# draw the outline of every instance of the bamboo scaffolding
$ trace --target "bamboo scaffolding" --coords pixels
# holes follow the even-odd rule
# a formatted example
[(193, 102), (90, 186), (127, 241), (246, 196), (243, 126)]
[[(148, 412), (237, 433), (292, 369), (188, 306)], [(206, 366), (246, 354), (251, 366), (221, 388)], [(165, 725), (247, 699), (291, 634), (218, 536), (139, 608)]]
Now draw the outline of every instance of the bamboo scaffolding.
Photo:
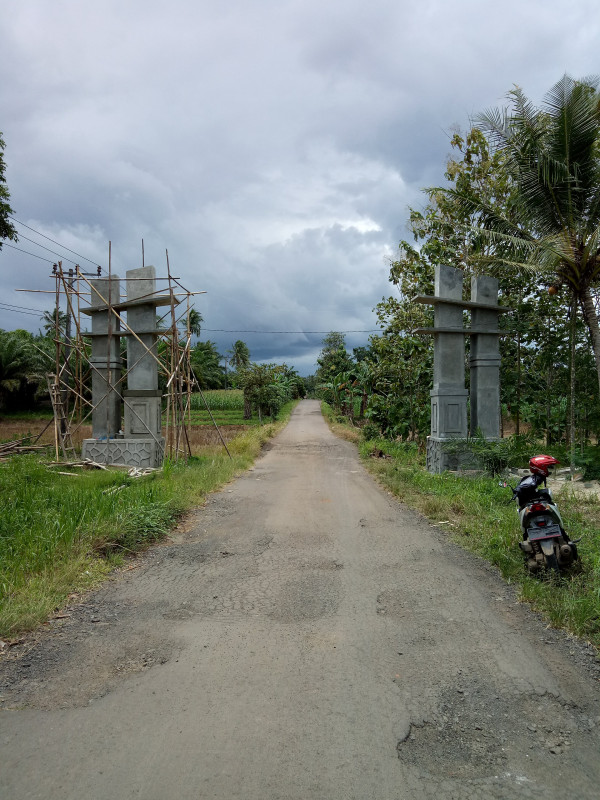
[[(190, 317), (192, 296), (206, 292), (189, 291), (171, 273), (168, 251), (166, 251), (167, 276), (156, 279), (167, 283), (166, 287), (136, 300), (159, 298), (168, 309), (161, 319), (170, 318), (170, 323), (158, 333), (157, 342), (164, 342), (163, 347), (148, 347), (129, 325), (121, 312), (126, 310), (127, 302), (112, 296), (112, 245), (109, 241), (108, 297), (104, 297), (78, 265), (65, 274), (61, 260), (53, 268), (55, 308), (54, 333), (54, 357), (38, 347), (37, 350), (52, 362), (51, 380), (62, 400), (54, 415), (54, 447), (56, 462), (60, 457), (61, 443), (73, 436), (88, 421), (91, 414), (114, 392), (119, 392), (131, 370), (146, 356), (154, 358), (165, 383), (165, 442), (170, 459), (187, 459), (192, 453), (189, 431), (191, 423), (191, 398), (194, 390), (199, 392), (226, 451), (231, 455), (192, 370)], [(96, 308), (108, 311), (107, 361), (106, 370), (90, 363), (91, 348), (82, 325), (82, 315), (90, 315), (92, 297)], [(134, 364), (130, 364), (118, 375), (114, 375), (110, 357), (115, 337), (133, 336), (142, 347), (141, 354)], [(106, 376), (106, 390), (94, 404), (90, 399), (90, 376), (104, 371)], [(59, 315), (63, 292), (70, 324), (64, 334), (60, 326)], [(143, 423), (134, 408), (130, 412)], [(47, 293), (47, 290), (20, 290)], [(184, 303), (182, 314), (177, 308)], [(108, 423), (109, 407), (106, 402)], [(152, 434), (157, 443), (158, 437)]]

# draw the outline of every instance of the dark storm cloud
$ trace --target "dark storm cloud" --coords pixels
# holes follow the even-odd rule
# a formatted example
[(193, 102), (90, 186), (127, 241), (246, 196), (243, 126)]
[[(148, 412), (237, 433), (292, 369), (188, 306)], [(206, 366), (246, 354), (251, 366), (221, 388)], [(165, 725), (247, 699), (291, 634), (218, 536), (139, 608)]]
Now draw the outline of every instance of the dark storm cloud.
[[(311, 372), (323, 337), (313, 334), (236, 334), (235, 330), (350, 330), (375, 328), (372, 307), (389, 289), (386, 263), (406, 234), (407, 206), (421, 203), (420, 187), (441, 182), (452, 126), (467, 126), (470, 116), (499, 102), (516, 82), (536, 101), (566, 71), (578, 77), (596, 71), (598, 23), (592, 2), (483, 2), (475, 0), (409, 2), (333, 0), (207, 1), (81, 3), (70, 0), (50, 4), (37, 0), (8, 1), (4, 21), (0, 127), (6, 138), (7, 177), (17, 218), (105, 266), (111, 239), (114, 268), (121, 274), (141, 262), (141, 238), (145, 241), (146, 261), (164, 272), (166, 247), (174, 270), (188, 288), (209, 291), (196, 301), (209, 327), (233, 332), (205, 332), (225, 351), (237, 337), (247, 340), (254, 358), (283, 360)], [(47, 308), (45, 296), (16, 294), (17, 287), (47, 288), (50, 265), (5, 247), (0, 256), (4, 303)], [(0, 327), (40, 327), (36, 318), (0, 310)], [(366, 335), (348, 334), (349, 346), (365, 342)], [(22, 241), (23, 248), (55, 258)]]

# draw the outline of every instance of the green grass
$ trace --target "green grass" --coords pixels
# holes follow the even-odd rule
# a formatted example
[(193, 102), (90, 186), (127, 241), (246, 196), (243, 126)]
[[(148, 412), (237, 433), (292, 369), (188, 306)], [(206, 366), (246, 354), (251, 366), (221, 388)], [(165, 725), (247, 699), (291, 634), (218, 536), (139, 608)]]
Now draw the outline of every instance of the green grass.
[(209, 425), (213, 425), (213, 419), (219, 425), (236, 425), (255, 426), (259, 425), (259, 420), (257, 414), (248, 420), (243, 418), (243, 411), (211, 411), (212, 415), (212, 419), (208, 411), (192, 410), (190, 414), (191, 424), (200, 426)]
[[(497, 566), (506, 580), (519, 586), (521, 598), (543, 614), (553, 626), (562, 628), (589, 641), (596, 647), (600, 647), (600, 502), (594, 498), (580, 498), (566, 490), (556, 497), (565, 525), (572, 538), (584, 537), (579, 546), (581, 562), (579, 572), (546, 580), (532, 577), (527, 573), (519, 547), (520, 529), (514, 503), (507, 504), (510, 492), (498, 486), (498, 480), (486, 477), (466, 478), (448, 473), (433, 475), (425, 470), (424, 456), (415, 447), (380, 440), (360, 444), (360, 453), (369, 469), (399, 500), (418, 511), (448, 532), (453, 540)], [(390, 458), (372, 458), (372, 452), (382, 451)]]
[(0, 419), (4, 419), (12, 421), (48, 420), (53, 419), (53, 412), (51, 408), (39, 408), (39, 409), (27, 411), (11, 411), (3, 410), (0, 414)]
[(234, 459), (213, 448), (204, 455), (185, 462), (166, 463), (163, 470), (142, 478), (131, 478), (121, 471), (85, 471), (74, 476), (61, 475), (45, 466), (37, 456), (16, 456), (0, 466), (0, 636), (9, 637), (36, 626), (63, 604), (69, 593), (81, 591), (93, 586), (127, 555), (166, 535), (183, 512), (202, 503), (207, 494), (231, 480), (250, 465), (260, 452), (261, 446), (287, 422), (295, 401), (284, 406), (278, 422), (248, 429), (227, 444)]
[(211, 413), (209, 413), (200, 393), (194, 393), (191, 397), (191, 424), (196, 425), (213, 425), (211, 414), (218, 425), (238, 425), (255, 426), (260, 424), (257, 415), (248, 420), (243, 417), (244, 406), (243, 391), (235, 389), (228, 390), (207, 390), (203, 392)]

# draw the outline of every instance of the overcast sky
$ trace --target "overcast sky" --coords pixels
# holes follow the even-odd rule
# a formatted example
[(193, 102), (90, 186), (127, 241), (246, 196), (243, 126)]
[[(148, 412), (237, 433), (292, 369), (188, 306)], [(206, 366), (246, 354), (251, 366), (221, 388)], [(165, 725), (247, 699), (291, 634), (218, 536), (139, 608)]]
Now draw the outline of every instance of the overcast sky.
[[(172, 270), (189, 290), (207, 290), (194, 304), (204, 317), (204, 338), (213, 339), (223, 354), (239, 337), (248, 343), (253, 360), (286, 361), (304, 374), (313, 373), (323, 334), (308, 331), (362, 331), (376, 328), (373, 306), (392, 291), (387, 267), (406, 231), (407, 207), (422, 205), (421, 188), (441, 182), (452, 130), (480, 111), (503, 103), (506, 93), (517, 83), (536, 102), (566, 72), (576, 78), (600, 72), (600, 19), (597, 4), (587, 0), (453, 0), (114, 0), (3, 0), (1, 25), (0, 124), (6, 143), (7, 180), (16, 219), (107, 268), (108, 240), (112, 241), (112, 269), (120, 275), (141, 264), (141, 239), (145, 244), (145, 261), (165, 275), (167, 248)], [(52, 289), (51, 264), (4, 245), (0, 255), (0, 328), (38, 330), (41, 324), (34, 311), (51, 308), (50, 295), (17, 293), (15, 289)], [(20, 248), (54, 261), (58, 257), (27, 240), (32, 239), (70, 259), (92, 270), (92, 265), (19, 224)], [(368, 333), (347, 333), (348, 348), (367, 343)], [(243, 333), (238, 331), (291, 331), (296, 333)], [(5, 304), (26, 307), (22, 312), (8, 310)]]

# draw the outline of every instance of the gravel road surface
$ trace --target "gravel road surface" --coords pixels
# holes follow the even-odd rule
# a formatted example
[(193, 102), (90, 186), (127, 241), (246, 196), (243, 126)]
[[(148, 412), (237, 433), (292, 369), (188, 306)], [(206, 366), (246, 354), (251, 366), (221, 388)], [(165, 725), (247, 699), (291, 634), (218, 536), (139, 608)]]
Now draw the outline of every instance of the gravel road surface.
[(484, 563), (449, 543), (444, 533), (398, 503), (375, 484), (358, 461), (354, 446), (331, 435), (315, 401), (302, 401), (288, 425), (250, 471), (210, 499), (169, 543), (154, 549), (31, 640), (12, 648), (0, 663), (0, 797), (4, 800), (234, 800), (385, 800), (527, 798), (596, 800), (600, 795), (600, 670), (590, 648), (546, 627)]

